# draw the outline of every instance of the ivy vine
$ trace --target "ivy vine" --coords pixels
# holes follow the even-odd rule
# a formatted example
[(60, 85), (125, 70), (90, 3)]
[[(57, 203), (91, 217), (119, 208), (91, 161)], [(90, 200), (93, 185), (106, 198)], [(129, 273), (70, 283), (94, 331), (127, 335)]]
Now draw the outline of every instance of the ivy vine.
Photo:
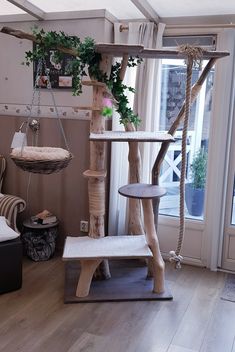
[[(26, 65), (29, 66), (32, 62), (36, 62), (41, 59), (46, 59), (49, 54), (49, 50), (54, 50), (54, 58), (55, 62), (59, 63), (63, 56), (63, 48), (71, 50), (73, 57), (66, 73), (72, 76), (73, 91), (73, 95), (80, 95), (82, 92), (82, 78), (89, 73), (90, 77), (106, 84), (116, 101), (116, 110), (120, 115), (120, 123), (126, 125), (129, 123), (133, 123), (137, 127), (141, 120), (133, 111), (129, 106), (129, 102), (127, 97), (126, 92), (135, 92), (134, 88), (125, 85), (119, 77), (121, 66), (122, 65), (118, 62), (112, 65), (110, 76), (100, 70), (99, 66), (101, 59), (101, 55), (95, 51), (95, 42), (91, 37), (86, 37), (82, 42), (79, 37), (66, 35), (63, 31), (57, 32), (53, 31), (45, 32), (43, 29), (39, 30), (34, 27), (33, 32), (36, 44), (33, 51), (27, 51), (25, 54)], [(133, 67), (141, 63), (141, 59), (130, 57), (128, 61), (128, 66)]]

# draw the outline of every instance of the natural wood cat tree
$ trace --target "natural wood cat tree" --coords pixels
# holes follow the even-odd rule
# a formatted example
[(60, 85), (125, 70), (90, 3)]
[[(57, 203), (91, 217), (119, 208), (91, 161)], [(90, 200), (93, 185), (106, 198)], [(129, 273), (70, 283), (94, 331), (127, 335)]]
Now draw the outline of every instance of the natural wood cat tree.
[[(154, 281), (153, 290), (156, 294), (161, 294), (165, 291), (164, 280), (164, 263), (160, 251), (156, 230), (157, 223), (154, 227), (154, 214), (152, 206), (152, 199), (156, 200), (155, 204), (159, 204), (160, 197), (165, 193), (160, 187), (138, 184), (128, 186), (124, 187), (119, 190), (121, 194), (132, 199), (141, 199), (143, 208), (144, 218), (144, 227), (147, 243), (152, 252), (153, 274)], [(114, 132), (98, 132), (90, 134), (90, 140), (98, 142), (129, 141), (130, 181), (131, 184), (139, 181), (139, 164), (138, 141), (146, 141), (159, 142), (163, 143), (158, 159), (155, 164), (153, 170), (153, 174), (155, 178), (153, 183), (158, 184), (159, 176), (158, 169), (163, 160), (162, 156), (164, 156), (170, 143), (173, 141), (172, 136), (176, 130), (185, 113), (185, 106), (184, 106), (170, 131), (171, 133), (162, 136), (145, 132), (136, 132), (131, 124), (126, 126), (126, 133)], [(107, 45), (97, 45), (97, 52), (107, 55), (123, 56), (122, 63), (121, 79), (123, 79), (126, 67), (127, 56), (138, 56), (144, 58), (181, 58), (187, 56), (175, 51), (151, 50), (133, 46)], [(193, 99), (195, 99), (207, 74), (215, 62), (217, 58), (225, 56), (225, 53), (208, 53), (204, 52), (203, 59), (210, 59), (209, 63), (203, 72), (200, 78), (193, 89)], [(88, 273), (86, 270), (88, 266), (83, 266), (81, 276), (83, 272), (86, 279), (78, 282), (77, 296), (80, 297), (86, 296), (89, 292), (91, 279), (93, 274), (94, 266)], [(132, 248), (130, 243), (130, 253), (126, 256), (122, 256), (119, 248), (118, 253), (112, 253), (108, 254), (110, 248), (107, 248), (107, 258), (113, 258), (118, 255), (121, 258), (133, 258)], [(134, 220), (138, 217), (136, 211), (139, 213), (139, 207), (135, 207), (131, 209)], [(115, 252), (114, 246), (112, 246), (111, 251)], [(99, 252), (95, 254), (99, 258)], [(146, 253), (143, 257), (147, 257)]]
[[(137, 132), (132, 124), (125, 124), (126, 132), (110, 132), (104, 130), (104, 118), (101, 114), (104, 93), (107, 91), (104, 83), (92, 80), (82, 83), (93, 87), (93, 100), (92, 107), (88, 108), (92, 111), (90, 130), (90, 168), (82, 174), (88, 179), (88, 186), (90, 221), (89, 237), (68, 237), (66, 241), (63, 258), (68, 261), (77, 260), (81, 261), (81, 271), (76, 292), (76, 296), (81, 298), (89, 295), (91, 281), (95, 271), (100, 263), (104, 263), (104, 277), (110, 277), (108, 263), (103, 259), (110, 259), (149, 258), (153, 265), (153, 291), (156, 296), (164, 294), (164, 263), (161, 255), (156, 230), (159, 199), (166, 192), (158, 186), (159, 180), (160, 168), (169, 146), (179, 125), (185, 116), (185, 103), (180, 111), (168, 134), (154, 133), (142, 131)], [(121, 236), (105, 237), (104, 225), (105, 207), (105, 179), (106, 175), (105, 162), (105, 142), (124, 141), (129, 142), (129, 151), (130, 181), (131, 185), (123, 187), (119, 190), (121, 194), (130, 198), (130, 215), (129, 226), (131, 234), (140, 234), (140, 236)], [(139, 45), (96, 44), (96, 51), (102, 55), (100, 67), (103, 72), (109, 73), (113, 57), (122, 57), (122, 63), (119, 78), (123, 80), (126, 70), (129, 56), (144, 58), (159, 59), (163, 58), (176, 59), (188, 58), (186, 54), (177, 51), (146, 49)], [(140, 184), (140, 161), (138, 145), (138, 141), (158, 142), (162, 143), (160, 150), (152, 170), (152, 185), (146, 185)], [(225, 52), (204, 52), (201, 58), (209, 60), (198, 80), (191, 90), (191, 103), (195, 100), (211, 68), (219, 58), (229, 55)], [(1, 32), (32, 41), (37, 41), (33, 35), (9, 28), (3, 27)], [(61, 47), (57, 47), (61, 52), (77, 55), (73, 50)], [(140, 215), (141, 211), (140, 198), (142, 202), (144, 217), (144, 230), (143, 228)], [(155, 227), (154, 224), (154, 213), (155, 215)], [(152, 207), (152, 198), (154, 207)]]

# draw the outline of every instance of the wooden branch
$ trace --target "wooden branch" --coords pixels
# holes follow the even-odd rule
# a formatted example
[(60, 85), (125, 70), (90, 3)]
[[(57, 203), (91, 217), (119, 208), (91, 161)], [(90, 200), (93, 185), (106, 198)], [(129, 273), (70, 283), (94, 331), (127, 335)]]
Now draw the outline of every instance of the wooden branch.
[(97, 259), (99, 260), (81, 260), (81, 271), (78, 282), (76, 292), (76, 296), (81, 298), (84, 297), (88, 296), (90, 289), (91, 282), (95, 271), (98, 266), (102, 261), (102, 259)]
[[(17, 38), (29, 40), (35, 43), (41, 43), (41, 41), (37, 40), (35, 36), (31, 34), (24, 32), (20, 30), (16, 30), (9, 27), (3, 27), (0, 31), (0, 32), (13, 36)], [(59, 46), (54, 49), (56, 49), (64, 53), (74, 56), (79, 56), (79, 53), (75, 50)]]
[(165, 291), (164, 284), (164, 275), (165, 265), (161, 255), (159, 244), (154, 222), (154, 215), (153, 210), (152, 203), (151, 199), (142, 199), (143, 210), (144, 218), (144, 223), (146, 234), (146, 239), (149, 246), (153, 254), (152, 264), (153, 271), (154, 285), (153, 292), (157, 293), (161, 293)]
[[(158, 185), (159, 183), (159, 178), (161, 165), (164, 159), (170, 144), (169, 142), (163, 142), (160, 149), (152, 169), (152, 184), (154, 184)], [(217, 60), (217, 58), (212, 58), (207, 64), (203, 70), (203, 71), (197, 81), (194, 85), (191, 90), (191, 104), (194, 102), (200, 91), (202, 86), (208, 75), (211, 69), (214, 65)], [(180, 124), (184, 117), (185, 111), (185, 103), (184, 103), (179, 113), (174, 122), (170, 128), (168, 132), (170, 134), (173, 136), (177, 130)]]
[[(129, 164), (129, 183), (141, 183), (141, 157), (139, 149), (139, 145), (138, 142), (128, 142), (129, 148), (128, 158)], [(138, 199), (129, 199), (129, 210), (128, 229), (128, 233), (135, 235), (141, 235), (145, 233), (142, 220), (141, 211), (141, 201)], [(128, 131), (130, 129), (125, 129)]]
[(2, 27), (2, 30), (1, 28), (0, 32), (17, 37), (17, 38), (30, 40), (34, 42), (37, 42), (36, 37), (34, 35), (27, 33), (24, 32), (20, 30), (16, 30), (9, 27)]
[(121, 66), (119, 74), (119, 78), (123, 81), (123, 80), (125, 76), (126, 71), (128, 63), (129, 56), (128, 54), (124, 54), (122, 59)]

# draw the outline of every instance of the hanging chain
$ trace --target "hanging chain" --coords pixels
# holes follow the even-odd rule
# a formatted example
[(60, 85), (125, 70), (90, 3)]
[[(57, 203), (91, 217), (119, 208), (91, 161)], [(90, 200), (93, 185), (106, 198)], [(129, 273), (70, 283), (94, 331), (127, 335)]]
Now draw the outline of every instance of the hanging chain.
[[(32, 113), (35, 99), (36, 93), (37, 91), (38, 93), (38, 89), (37, 89), (40, 85), (38, 84), (39, 82), (40, 77), (42, 73), (42, 63), (40, 59), (37, 66), (36, 77), (34, 84), (33, 93), (31, 103), (29, 106), (29, 110), (27, 118), (25, 134), (21, 149), (21, 154), (23, 153), (23, 149), (25, 144), (26, 144), (26, 138), (27, 138), (30, 121), (32, 118)], [(37, 99), (39, 99), (38, 101), (40, 102), (40, 98)], [(39, 91), (40, 93), (40, 90)]]
[[(38, 123), (39, 125), (41, 110), (40, 110), (41, 108), (41, 86), (42, 85), (38, 84), (37, 90), (38, 94), (37, 109), (37, 113)], [(34, 133), (35, 138), (34, 139), (36, 140), (34, 141), (36, 146), (38, 146), (39, 129), (41, 127), (37, 126), (39, 127), (36, 127), (35, 134)], [(42, 67), (41, 69), (41, 75), (42, 73)], [(38, 83), (40, 82), (36, 82)]]
[(53, 104), (56, 114), (57, 119), (59, 126), (60, 131), (63, 137), (65, 145), (67, 150), (70, 151), (69, 149), (68, 142), (66, 138), (62, 123), (58, 110), (55, 100), (55, 97), (53, 92), (49, 75), (50, 70), (51, 69), (47, 68), (45, 59), (43, 59), (43, 62), (45, 70), (45, 74), (47, 78), (47, 88), (49, 91), (51, 95)]
[[(70, 151), (63, 127), (60, 117), (58, 109), (56, 105), (55, 99), (51, 85), (51, 83), (49, 75), (50, 70), (47, 68), (45, 59), (40, 59), (37, 65), (36, 76), (34, 84), (32, 99), (30, 106), (29, 111), (27, 118), (26, 129), (25, 134), (24, 141), (21, 148), (21, 154), (23, 151), (24, 146), (26, 143), (26, 137), (27, 137), (30, 124), (30, 120), (32, 119), (33, 111), (33, 106), (37, 105), (37, 115), (38, 119), (40, 119), (41, 109), (40, 111), (41, 103), (41, 86), (40, 81), (43, 71), (43, 65), (45, 70), (45, 75), (47, 79), (47, 88), (50, 92), (52, 99), (53, 104), (57, 119), (59, 126), (60, 131), (63, 137), (65, 145), (67, 150)], [(35, 133), (35, 137), (34, 142), (33, 144), (38, 145), (38, 137), (39, 133), (38, 128)], [(37, 102), (35, 105), (36, 93), (38, 93), (37, 96)]]

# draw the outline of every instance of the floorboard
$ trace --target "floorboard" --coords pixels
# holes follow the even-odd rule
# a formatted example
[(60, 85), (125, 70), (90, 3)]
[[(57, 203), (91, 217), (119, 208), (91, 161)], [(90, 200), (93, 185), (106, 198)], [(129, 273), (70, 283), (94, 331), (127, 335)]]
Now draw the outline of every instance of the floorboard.
[(218, 352), (235, 352), (235, 303), (221, 300), (220, 293), (224, 283), (224, 274), (211, 272), (206, 269), (184, 265), (180, 271), (176, 271), (167, 264), (166, 277), (170, 284), (170, 288), (174, 297), (173, 301), (119, 302), (68, 304), (63, 304), (64, 278), (64, 264), (61, 259), (57, 257), (45, 262), (33, 262), (25, 258), (23, 276), (23, 289), (10, 293), (0, 295), (0, 352), (110, 352)]
[(204, 341), (201, 347), (200, 352), (206, 352), (233, 351), (232, 347), (234, 342), (235, 334), (235, 302), (225, 301), (220, 299), (216, 303), (210, 322), (208, 326)]
[(179, 325), (175, 336), (172, 342), (173, 344), (181, 346), (185, 348), (192, 349), (199, 351), (205, 335), (207, 327), (214, 309), (215, 309), (216, 302), (219, 298), (219, 292), (223, 286), (224, 278), (220, 274), (207, 271), (204, 271), (203, 275), (198, 279), (198, 284), (196, 290), (194, 291), (192, 299), (188, 307), (182, 320)]

